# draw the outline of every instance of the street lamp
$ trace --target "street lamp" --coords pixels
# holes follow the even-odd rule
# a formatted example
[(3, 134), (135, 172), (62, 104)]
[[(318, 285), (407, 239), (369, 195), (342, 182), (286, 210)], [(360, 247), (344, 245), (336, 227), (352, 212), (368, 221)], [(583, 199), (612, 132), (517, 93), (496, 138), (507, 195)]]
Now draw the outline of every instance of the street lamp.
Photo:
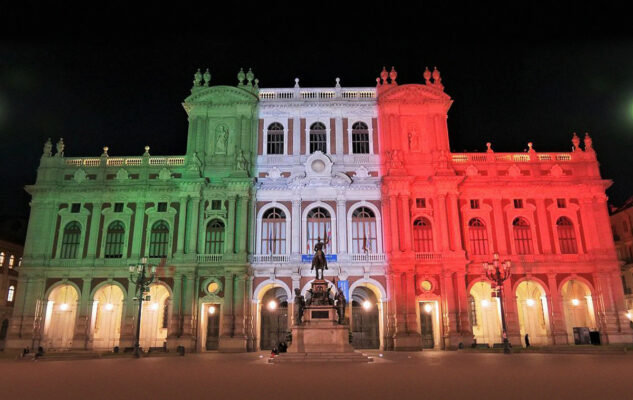
[(138, 315), (135, 335), (134, 352), (134, 356), (138, 359), (140, 356), (140, 333), (142, 306), (143, 300), (151, 300), (148, 296), (144, 299), (144, 295), (149, 291), (150, 284), (154, 281), (155, 275), (155, 266), (147, 264), (147, 258), (143, 257), (138, 265), (129, 265), (129, 272), (130, 274), (129, 281), (135, 284), (136, 293), (136, 297), (139, 303), (138, 308)]
[(510, 259), (499, 263), (499, 254), (494, 252), (492, 263), (484, 262), (482, 263), (487, 279), (495, 283), (496, 289), (498, 291), (498, 295), (500, 306), (502, 324), (504, 353), (506, 354), (510, 354), (510, 349), (507, 334), (507, 329), (503, 301), (503, 283), (510, 275), (511, 263)]

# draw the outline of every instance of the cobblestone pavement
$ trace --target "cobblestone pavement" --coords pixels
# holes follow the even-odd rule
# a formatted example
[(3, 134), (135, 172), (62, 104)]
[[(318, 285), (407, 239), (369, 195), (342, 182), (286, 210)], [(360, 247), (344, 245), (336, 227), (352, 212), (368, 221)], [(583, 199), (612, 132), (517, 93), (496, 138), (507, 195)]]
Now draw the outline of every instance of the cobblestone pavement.
[(126, 358), (62, 361), (15, 361), (8, 358), (0, 359), (0, 399), (178, 399), (338, 399), (428, 399), (432, 400), (459, 399), (607, 399), (633, 399), (633, 355), (489, 354), (426, 351), (415, 353), (386, 352), (382, 358), (374, 351), (375, 362), (368, 364), (269, 364), (265, 361), (268, 353), (227, 354), (192, 354), (185, 357), (163, 357), (138, 359)]

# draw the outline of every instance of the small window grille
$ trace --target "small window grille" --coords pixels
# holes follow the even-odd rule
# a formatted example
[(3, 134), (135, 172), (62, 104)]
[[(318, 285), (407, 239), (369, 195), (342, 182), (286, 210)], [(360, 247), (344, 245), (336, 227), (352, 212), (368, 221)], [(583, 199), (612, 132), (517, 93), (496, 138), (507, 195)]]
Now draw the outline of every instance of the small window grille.
[(523, 207), (523, 200), (521, 199), (515, 199), (513, 200), (514, 208), (517, 209), (522, 209)]
[(158, 212), (166, 212), (167, 210), (167, 203), (165, 202), (159, 202), (157, 208)]
[(416, 198), (416, 207), (419, 208), (426, 208), (426, 199), (424, 198)]
[(71, 208), (71, 213), (78, 213), (80, 212), (81, 204), (79, 203), (72, 203)]
[(214, 210), (221, 210), (221, 201), (219, 200), (212, 200), (211, 203), (211, 209)]
[(566, 199), (562, 198), (559, 198), (556, 200), (557, 204), (557, 208), (566, 208)]
[(118, 213), (123, 211), (123, 203), (115, 203), (114, 208), (114, 212), (116, 212)]
[(470, 199), (470, 208), (473, 209), (479, 209), (480, 207), (479, 202), (480, 201), (476, 199), (472, 199), (471, 201)]

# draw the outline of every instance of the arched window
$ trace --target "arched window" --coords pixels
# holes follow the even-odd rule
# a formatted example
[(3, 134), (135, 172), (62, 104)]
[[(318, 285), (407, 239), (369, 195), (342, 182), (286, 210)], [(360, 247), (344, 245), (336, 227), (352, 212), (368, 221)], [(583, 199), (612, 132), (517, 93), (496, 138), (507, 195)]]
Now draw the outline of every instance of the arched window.
[(312, 254), (314, 247), (318, 241), (323, 242), (327, 247), (331, 238), (331, 226), (330, 213), (324, 208), (320, 207), (316, 207), (308, 212), (307, 219), (307, 243), (306, 248), (307, 254)]
[(262, 221), (261, 240), (261, 254), (282, 254), (286, 253), (286, 217), (284, 212), (278, 208), (270, 208), (264, 212)]
[(13, 268), (15, 260), (15, 259), (14, 255), (10, 255), (9, 260), (9, 268)]
[(352, 233), (352, 253), (377, 253), (377, 247), (376, 218), (372, 210), (367, 207), (357, 207), (352, 214)]
[(426, 218), (422, 217), (416, 219), (413, 224), (413, 243), (414, 251), (423, 253), (426, 252), (433, 252), (433, 238), (432, 227), (430, 221)]
[(320, 122), (315, 122), (310, 126), (309, 141), (309, 149), (310, 155), (316, 151), (320, 151), (323, 153), (327, 153), (327, 147), (326, 128), (324, 124)]
[(205, 254), (223, 254), (224, 252), (225, 226), (223, 222), (218, 219), (212, 219), (207, 225), (205, 239)]
[(151, 229), (150, 238), (149, 253), (149, 257), (156, 258), (163, 258), (167, 257), (168, 252), (169, 238), (169, 226), (166, 222), (161, 220), (154, 223)]
[(529, 223), (526, 219), (522, 218), (515, 218), (513, 222), (513, 230), (515, 249), (517, 254), (521, 255), (528, 254), (533, 254), (533, 249), (532, 232)]
[(108, 227), (106, 235), (105, 250), (104, 258), (122, 258), (123, 252), (125, 229), (123, 223), (119, 221), (113, 221)]
[(369, 154), (369, 132), (368, 128), (366, 124), (362, 122), (357, 122), (352, 125), (352, 152), (355, 154)]
[(470, 318), (471, 326), (478, 326), (477, 314), (476, 303), (475, 298), (471, 295), (468, 296), (469, 304)]
[(284, 129), (282, 125), (278, 122), (274, 122), (268, 126), (267, 135), (267, 154), (284, 154)]
[(474, 218), (469, 221), (468, 225), (469, 229), (469, 237), (470, 251), (472, 255), (484, 255), (489, 254), (488, 239), (487, 231), (486, 227), (484, 223), (480, 218)]
[(78, 251), (80, 242), (81, 231), (81, 227), (79, 223), (74, 221), (67, 224), (63, 231), (61, 251), (60, 258), (65, 259), (72, 259), (77, 258)]
[(562, 254), (577, 254), (578, 250), (574, 227), (572, 222), (569, 218), (565, 217), (559, 217), (556, 223), (557, 227), (558, 238), (560, 250)]
[(5, 253), (4, 252), (0, 252), (0, 266), (1, 268), (4, 264), (5, 257)]
[(7, 300), (7, 302), (13, 302), (14, 298), (15, 291), (15, 287), (14, 285), (10, 285), (8, 289)]

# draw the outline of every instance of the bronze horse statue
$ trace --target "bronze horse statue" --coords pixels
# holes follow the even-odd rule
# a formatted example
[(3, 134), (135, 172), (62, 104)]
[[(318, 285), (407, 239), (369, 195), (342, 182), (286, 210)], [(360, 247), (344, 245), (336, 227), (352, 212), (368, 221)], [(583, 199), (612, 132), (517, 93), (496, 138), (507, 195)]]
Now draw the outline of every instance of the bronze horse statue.
[[(319, 241), (314, 248), (315, 253), (312, 262), (311, 270), (316, 270), (316, 279), (323, 279), (323, 269), (328, 270), (327, 261), (325, 255), (323, 251), (323, 243)], [(320, 275), (319, 273), (320, 270)]]

